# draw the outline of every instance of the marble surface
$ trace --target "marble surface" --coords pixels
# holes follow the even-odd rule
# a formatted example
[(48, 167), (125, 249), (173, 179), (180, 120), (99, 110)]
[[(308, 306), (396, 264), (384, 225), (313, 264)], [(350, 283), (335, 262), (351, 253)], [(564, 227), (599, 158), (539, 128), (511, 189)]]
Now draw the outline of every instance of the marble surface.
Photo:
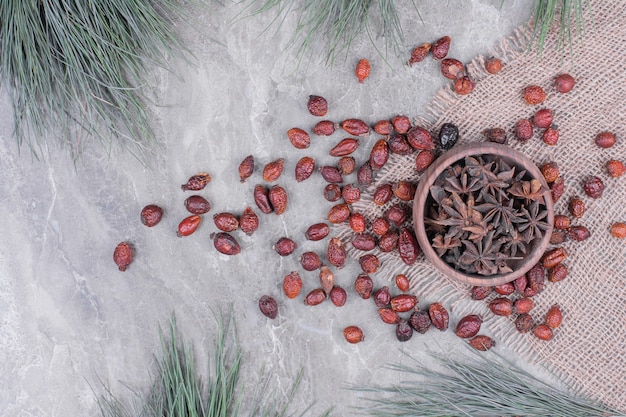
[[(272, 14), (244, 17), (242, 3), (191, 9), (193, 19), (176, 27), (193, 56), (190, 60), (172, 59), (172, 72), (156, 71), (150, 77), (156, 101), (151, 107), (160, 146), (145, 166), (118, 148), (109, 151), (93, 142), (75, 164), (63, 149), (52, 147), (46, 161), (33, 160), (26, 148), (18, 149), (12, 135), (11, 108), (5, 90), (0, 97), (0, 271), (0, 416), (98, 416), (97, 398), (106, 383), (119, 398), (132, 399), (127, 387), (146, 389), (155, 369), (153, 356), (159, 352), (158, 325), (165, 326), (174, 312), (184, 338), (192, 342), (202, 371), (215, 336), (214, 312), (232, 309), (244, 358), (242, 377), (248, 389), (264, 365), (273, 376), (272, 390), (285, 397), (298, 370), (304, 368), (304, 380), (294, 402), (299, 405), (315, 401), (311, 416), (332, 406), (337, 416), (353, 415), (353, 406), (363, 403), (347, 386), (397, 382), (402, 376), (383, 368), (388, 363), (403, 360), (402, 351), (420, 357), (426, 349), (450, 351), (465, 349), (452, 333), (431, 332), (403, 344), (396, 341), (393, 328), (379, 321), (375, 308), (356, 297), (351, 285), (360, 268), (354, 260), (336, 274), (337, 283), (350, 290), (347, 305), (338, 309), (328, 302), (313, 308), (281, 295), (282, 277), (294, 269), (302, 272), (305, 292), (317, 286), (317, 272), (303, 272), (296, 256), (279, 257), (271, 247), (283, 235), (298, 241), (297, 255), (309, 249), (323, 254), (326, 243), (305, 241), (304, 232), (309, 225), (323, 220), (330, 205), (320, 196), (324, 183), (319, 174), (300, 184), (294, 180), (293, 167), (301, 156), (313, 156), (320, 165), (334, 163), (327, 151), (342, 137), (338, 134), (330, 138), (313, 137), (310, 149), (298, 151), (289, 144), (285, 131), (294, 126), (310, 129), (317, 120), (305, 110), (309, 93), (325, 96), (330, 104), (329, 119), (338, 120), (354, 116), (370, 122), (400, 114), (416, 117), (445, 82), (431, 58), (411, 69), (393, 56), (386, 63), (366, 37), (356, 39), (346, 58), (327, 68), (320, 54), (296, 67), (294, 51), (285, 49), (296, 23), (296, 13), (288, 14), (281, 27), (271, 25)], [(466, 62), (477, 54), (486, 54), (499, 40), (528, 19), (532, 0), (443, 2), (429, 0), (417, 2), (423, 23), (409, 5), (399, 5), (408, 48), (448, 34), (453, 38), (450, 55)], [(230, 257), (216, 253), (209, 236), (216, 231), (210, 215), (224, 210), (240, 214), (249, 204), (255, 209), (251, 189), (262, 181), (260, 169), (267, 162), (283, 157), (286, 171), (278, 182), (289, 192), (289, 207), (284, 215), (260, 215), (260, 229), (251, 236), (234, 232), (242, 247), (241, 255)], [(200, 170), (209, 172), (213, 179), (201, 193), (213, 206), (196, 233), (186, 238), (176, 238), (176, 225), (186, 215), (180, 185)], [(113, 250), (119, 241), (132, 242), (137, 258), (125, 273), (118, 271), (112, 260)], [(147, 204), (158, 204), (166, 210), (162, 222), (152, 229), (139, 222), (139, 210)], [(277, 298), (281, 312), (273, 322), (259, 313), (256, 300), (265, 293)], [(249, 153), (255, 156), (258, 170), (246, 183), (240, 184), (236, 166)], [(351, 346), (343, 340), (342, 328), (354, 324), (364, 328), (366, 341)], [(353, 76), (355, 62), (365, 56), (372, 62), (372, 76), (362, 85)], [(374, 139), (366, 139), (355, 156), (363, 162)]]

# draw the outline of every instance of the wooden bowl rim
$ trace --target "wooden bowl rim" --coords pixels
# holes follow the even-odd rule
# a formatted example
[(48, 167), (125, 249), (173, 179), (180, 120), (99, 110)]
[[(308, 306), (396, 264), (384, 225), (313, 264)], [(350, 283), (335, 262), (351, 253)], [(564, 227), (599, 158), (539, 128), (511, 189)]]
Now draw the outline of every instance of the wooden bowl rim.
[[(427, 260), (431, 262), (438, 270), (447, 276), (475, 286), (489, 286), (500, 285), (514, 280), (524, 274), (539, 262), (548, 246), (553, 229), (554, 215), (554, 206), (548, 184), (539, 169), (532, 160), (522, 153), (508, 146), (495, 143), (470, 143), (457, 146), (441, 155), (423, 174), (417, 187), (413, 203), (413, 210), (414, 230), (419, 244)], [(485, 277), (475, 274), (466, 274), (451, 267), (439, 257), (431, 245), (426, 233), (424, 225), (424, 207), (430, 191), (430, 187), (437, 177), (451, 164), (468, 156), (477, 156), (486, 154), (509, 158), (541, 182), (546, 189), (544, 196), (545, 205), (548, 212), (547, 221), (550, 226), (540, 243), (520, 264), (519, 268), (510, 273), (493, 275)]]

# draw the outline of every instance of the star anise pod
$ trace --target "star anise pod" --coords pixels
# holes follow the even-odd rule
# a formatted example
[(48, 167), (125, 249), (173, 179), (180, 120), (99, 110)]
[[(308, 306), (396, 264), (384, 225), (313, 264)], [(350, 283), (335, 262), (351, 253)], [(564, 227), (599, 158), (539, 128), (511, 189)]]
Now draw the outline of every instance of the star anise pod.
[(499, 253), (501, 244), (493, 239), (494, 235), (493, 230), (486, 235), (484, 239), (474, 242), (467, 240), (462, 240), (465, 249), (458, 259), (459, 264), (465, 269), (471, 266), (478, 274), (485, 275), (493, 275), (498, 273), (498, 264), (503, 258)]
[(508, 234), (513, 228), (513, 224), (521, 221), (517, 210), (513, 206), (513, 199), (510, 200), (504, 205), (502, 198), (497, 198), (491, 194), (485, 194), (482, 204), (475, 206), (475, 209), (482, 213), (483, 213), (483, 220), (492, 224), (494, 229), (495, 229), (501, 234)]
[(472, 195), (468, 196), (468, 201), (464, 202), (458, 194), (452, 193), (450, 197), (452, 200), (452, 206), (442, 205), (443, 210), (449, 215), (449, 218), (442, 220), (433, 219), (433, 223), (446, 226), (449, 226), (446, 236), (455, 237), (460, 237), (465, 233), (464, 228), (479, 224), (482, 220), (482, 214), (474, 209), (474, 199)]
[(508, 190), (510, 194), (520, 198), (524, 198), (527, 204), (533, 201), (540, 203), (544, 203), (544, 195), (547, 190), (541, 183), (538, 179), (533, 179), (529, 181), (520, 181), (513, 184)]
[(519, 250), (520, 254), (526, 255), (528, 247), (528, 242), (522, 233), (518, 233), (517, 229), (512, 229), (509, 234), (500, 238), (500, 240), (503, 244), (503, 251), (508, 254), (511, 258), (515, 258)]
[(499, 172), (492, 177), (485, 176), (482, 182), (482, 188), (480, 192), (478, 200), (484, 201), (489, 194), (499, 199), (508, 199), (506, 189), (509, 189), (511, 183), (510, 182), (515, 173), (515, 169), (511, 168), (510, 170)]
[(479, 178), (468, 176), (468, 172), (462, 172), (459, 177), (446, 177), (446, 184), (443, 185), (443, 189), (451, 193), (455, 193), (465, 195), (469, 195), (469, 194), (482, 188)]
[(448, 250), (462, 246), (461, 245), (461, 239), (455, 238), (448, 236), (445, 237), (441, 234), (437, 234), (432, 241), (432, 246), (436, 251), (440, 257), (445, 254)]
[(540, 205), (538, 201), (533, 201), (528, 208), (522, 207), (520, 211), (522, 215), (523, 222), (520, 223), (518, 227), (518, 231), (524, 234), (524, 238), (530, 243), (534, 238), (542, 238), (545, 231), (549, 229), (550, 225), (545, 220), (548, 213), (547, 210), (540, 210)]

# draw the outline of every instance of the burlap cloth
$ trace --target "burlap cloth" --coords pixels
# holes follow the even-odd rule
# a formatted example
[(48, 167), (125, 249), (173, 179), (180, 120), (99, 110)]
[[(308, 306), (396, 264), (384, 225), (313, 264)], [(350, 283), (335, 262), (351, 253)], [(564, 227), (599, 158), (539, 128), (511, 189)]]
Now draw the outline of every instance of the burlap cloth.
[[(484, 301), (474, 301), (469, 298), (469, 287), (447, 278), (438, 272), (421, 256), (414, 267), (405, 266), (396, 253), (373, 251), (382, 261), (382, 268), (375, 276), (391, 280), (400, 272), (410, 276), (412, 291), (422, 300), (443, 300), (450, 306), (456, 319), (469, 312), (482, 314), (489, 333), (501, 344), (533, 363), (541, 364), (553, 372), (576, 392), (626, 411), (626, 241), (611, 237), (609, 229), (614, 221), (626, 221), (626, 177), (610, 179), (603, 165), (610, 159), (626, 160), (626, 7), (621, 0), (593, 3), (593, 14), (586, 13), (587, 25), (583, 43), (575, 43), (572, 51), (557, 52), (554, 47), (557, 40), (557, 32), (549, 34), (541, 59), (536, 52), (526, 52), (529, 29), (521, 28), (489, 53), (505, 62), (503, 70), (494, 76), (484, 70), (484, 56), (478, 56), (468, 66), (468, 72), (478, 82), (473, 94), (459, 97), (447, 87), (438, 93), (423, 116), (417, 118), (416, 122), (436, 133), (442, 123), (451, 122), (459, 127), (462, 143), (484, 140), (481, 133), (485, 128), (502, 127), (508, 131), (510, 145), (526, 154), (539, 165), (548, 161), (557, 161), (566, 184), (565, 194), (555, 205), (555, 213), (568, 214), (567, 203), (576, 194), (584, 199), (587, 209), (583, 217), (572, 222), (588, 227), (592, 234), (585, 242), (567, 242), (563, 245), (570, 254), (565, 262), (570, 272), (566, 280), (556, 283), (546, 282), (546, 289), (535, 298), (536, 306), (532, 313), (536, 320), (543, 320), (547, 309), (557, 302), (564, 312), (564, 321), (551, 341), (540, 341), (533, 334), (519, 334), (513, 324), (514, 316), (507, 318), (493, 316)], [(372, 203), (372, 194), (377, 185), (407, 179), (418, 183), (419, 177), (414, 168), (414, 156), (393, 156), (353, 208), (371, 220), (382, 215), (387, 206), (381, 208)], [(533, 140), (523, 144), (512, 138), (513, 125), (521, 118), (528, 118), (541, 107), (553, 108), (561, 135), (557, 146), (548, 146), (542, 142), (537, 128)], [(596, 200), (586, 197), (581, 186), (582, 179), (589, 174), (600, 176), (606, 185), (604, 195)], [(547, 101), (538, 107), (525, 104), (520, 93), (529, 83), (543, 86), (547, 93)], [(563, 72), (571, 73), (576, 79), (576, 88), (567, 94), (558, 94), (553, 87), (554, 76)], [(603, 130), (613, 131), (618, 138), (615, 147), (602, 149), (593, 144), (595, 135)], [(352, 239), (351, 230), (342, 227), (341, 235), (346, 242)], [(356, 259), (364, 253), (351, 249), (349, 253)]]

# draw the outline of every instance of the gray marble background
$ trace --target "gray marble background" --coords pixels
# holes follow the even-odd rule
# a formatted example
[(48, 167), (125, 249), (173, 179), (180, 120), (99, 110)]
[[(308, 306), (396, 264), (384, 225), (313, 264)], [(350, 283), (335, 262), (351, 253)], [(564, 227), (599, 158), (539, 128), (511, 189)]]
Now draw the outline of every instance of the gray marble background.
[[(383, 367), (387, 363), (404, 360), (403, 351), (420, 358), (426, 349), (449, 351), (466, 349), (451, 333), (430, 332), (403, 344), (396, 341), (393, 327), (382, 323), (371, 303), (358, 299), (351, 286), (360, 269), (354, 260), (336, 274), (337, 283), (348, 289), (348, 304), (338, 309), (328, 302), (313, 308), (282, 296), (281, 279), (292, 270), (302, 271), (305, 293), (317, 286), (317, 272), (303, 272), (296, 256), (307, 250), (325, 252), (325, 242), (306, 242), (304, 232), (309, 225), (324, 220), (331, 204), (322, 199), (323, 180), (318, 174), (303, 183), (295, 183), (293, 172), (297, 160), (308, 154), (320, 164), (334, 163), (327, 151), (342, 137), (340, 133), (328, 138), (313, 137), (310, 149), (298, 151), (289, 144), (285, 131), (294, 126), (310, 129), (317, 120), (306, 112), (308, 94), (319, 94), (329, 99), (331, 120), (357, 117), (370, 122), (400, 114), (419, 116), (436, 91), (446, 84), (432, 58), (412, 68), (404, 65), (412, 46), (448, 35), (453, 39), (449, 55), (466, 62), (477, 54), (487, 54), (496, 43), (529, 18), (532, 0), (498, 0), (418, 1), (421, 23), (409, 2), (398, 2), (407, 43), (402, 60), (390, 56), (387, 64), (365, 36), (355, 41), (346, 58), (327, 68), (321, 54), (296, 66), (294, 51), (284, 49), (296, 24), (296, 13), (289, 13), (281, 26), (269, 27), (273, 13), (242, 18), (243, 3), (190, 9), (193, 19), (176, 27), (193, 56), (190, 63), (180, 59), (171, 61), (173, 72), (156, 71), (150, 76), (156, 99), (153, 108), (160, 147), (145, 167), (127, 153), (90, 144), (75, 165), (65, 150), (52, 147), (47, 161), (35, 161), (25, 147), (19, 150), (12, 136), (12, 114), (6, 90), (0, 99), (0, 416), (98, 416), (97, 397), (104, 392), (100, 380), (122, 399), (131, 399), (127, 386), (145, 390), (155, 369), (154, 355), (159, 353), (158, 325), (166, 327), (174, 312), (183, 336), (194, 344), (201, 372), (215, 338), (214, 312), (232, 309), (244, 358), (242, 380), (249, 389), (264, 365), (273, 376), (272, 391), (285, 397), (298, 370), (304, 368), (304, 379), (294, 402), (299, 405), (315, 401), (314, 413), (333, 407), (337, 416), (353, 415), (353, 406), (363, 403), (347, 387), (356, 384), (395, 383), (404, 377)], [(215, 252), (209, 235), (216, 230), (210, 215), (226, 210), (239, 214), (249, 205), (255, 208), (251, 190), (261, 179), (260, 166), (279, 157), (286, 158), (285, 172), (278, 182), (287, 189), (291, 201), (284, 216), (261, 215), (260, 229), (250, 237), (234, 232), (242, 247), (241, 255), (230, 257)], [(194, 235), (179, 239), (175, 233), (178, 222), (187, 215), (180, 185), (200, 170), (209, 172), (213, 179), (201, 193), (214, 206)], [(125, 273), (119, 272), (112, 260), (113, 250), (119, 241), (132, 242), (137, 258)], [(160, 225), (149, 229), (139, 222), (140, 208), (151, 203), (162, 206), (166, 213)], [(256, 302), (263, 293), (276, 297), (281, 310), (273, 322), (260, 314)], [(237, 171), (238, 162), (253, 153), (258, 167), (253, 177), (241, 185)], [(300, 243), (295, 256), (281, 258), (271, 248), (284, 235)], [(364, 328), (366, 340), (357, 346), (345, 343), (341, 329), (353, 324)], [(364, 56), (372, 62), (372, 76), (363, 84), (357, 83), (353, 72), (356, 61)], [(362, 163), (375, 138), (365, 139), (355, 156)], [(386, 283), (385, 277), (377, 277), (377, 286)], [(380, 46), (380, 33), (372, 33)]]

